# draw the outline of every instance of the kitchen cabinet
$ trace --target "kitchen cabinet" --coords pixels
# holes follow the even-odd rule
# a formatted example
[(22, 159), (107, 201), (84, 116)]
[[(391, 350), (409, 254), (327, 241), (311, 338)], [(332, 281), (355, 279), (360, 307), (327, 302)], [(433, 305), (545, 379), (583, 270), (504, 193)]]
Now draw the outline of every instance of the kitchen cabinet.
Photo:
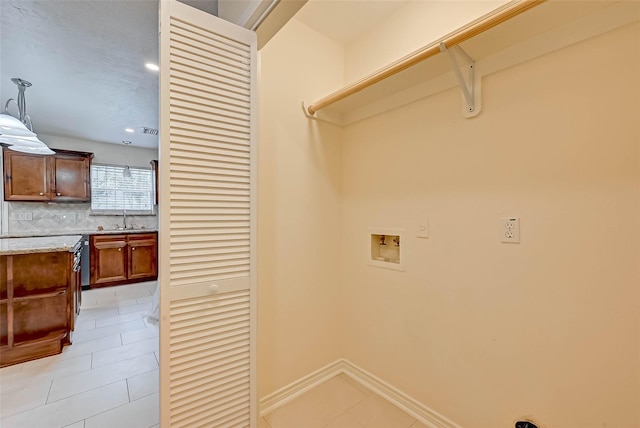
[(121, 282), (127, 280), (127, 235), (94, 235), (90, 237), (91, 249), (91, 263), (90, 267), (91, 273), (91, 285), (99, 285), (107, 283)]
[(111, 235), (92, 235), (90, 239), (91, 249), (91, 262), (90, 266), (91, 276), (91, 287), (100, 287), (147, 280), (153, 280), (157, 278), (157, 233), (138, 233)]
[(74, 252), (60, 251), (4, 255), (0, 256), (0, 366), (15, 364), (59, 353), (63, 346), (71, 343), (70, 336), (74, 326), (76, 312), (79, 308), (75, 309), (79, 250)]
[(4, 161), (4, 172), (5, 200), (10, 201), (20, 200), (39, 201), (45, 201), (49, 200), (49, 162), (46, 156), (29, 155), (4, 149), (3, 153)]
[(3, 152), (4, 162), (4, 173), (5, 201), (43, 201), (66, 202), (89, 202), (91, 198), (90, 175), (90, 166), (93, 157), (92, 153), (57, 150), (55, 155), (35, 155), (12, 151), (5, 148)]
[(91, 198), (90, 173), (90, 168), (92, 156), (87, 154), (67, 153), (58, 152), (50, 159), (53, 164), (52, 171), (51, 201), (65, 202), (84, 201), (89, 202)]
[(133, 280), (155, 278), (157, 275), (157, 237), (155, 233), (152, 234), (132, 234), (128, 236), (128, 261), (127, 265), (128, 279)]

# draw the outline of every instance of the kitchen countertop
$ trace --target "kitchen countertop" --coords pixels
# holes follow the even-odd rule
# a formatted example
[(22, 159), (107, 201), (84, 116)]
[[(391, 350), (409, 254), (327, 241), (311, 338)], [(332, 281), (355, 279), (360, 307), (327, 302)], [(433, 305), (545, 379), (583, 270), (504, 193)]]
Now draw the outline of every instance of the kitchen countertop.
[(0, 238), (6, 239), (7, 238), (45, 237), (62, 236), (73, 234), (84, 235), (94, 235), (117, 234), (146, 233), (153, 233), (158, 231), (154, 228), (146, 228), (144, 229), (130, 229), (122, 230), (118, 229), (98, 230), (94, 229), (88, 230), (77, 230), (62, 232), (57, 232), (53, 231), (47, 232), (36, 232), (16, 233), (11, 233), (5, 236), (0, 236)]
[(35, 237), (5, 238), (0, 239), (0, 255), (26, 254), (35, 253), (49, 252), (72, 251), (82, 237), (81, 235), (61, 235), (59, 236)]

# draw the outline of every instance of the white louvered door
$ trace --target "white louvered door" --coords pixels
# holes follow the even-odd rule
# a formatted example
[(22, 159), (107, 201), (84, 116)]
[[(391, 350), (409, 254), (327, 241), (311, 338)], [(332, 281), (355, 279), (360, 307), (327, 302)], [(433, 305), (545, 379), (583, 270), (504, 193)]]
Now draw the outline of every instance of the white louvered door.
[(255, 427), (257, 422), (255, 391), (255, 149), (255, 111), (256, 38), (254, 33), (173, 0), (162, 0), (160, 8), (160, 175), (159, 186), (160, 242), (159, 273), (160, 295), (160, 420), (162, 428), (199, 427)]

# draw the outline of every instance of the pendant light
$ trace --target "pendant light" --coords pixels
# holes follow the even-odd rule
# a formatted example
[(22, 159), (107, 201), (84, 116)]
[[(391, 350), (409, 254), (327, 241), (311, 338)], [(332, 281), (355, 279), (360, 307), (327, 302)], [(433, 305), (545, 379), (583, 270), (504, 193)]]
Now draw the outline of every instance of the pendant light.
[[(37, 135), (33, 132), (33, 128), (30, 116), (26, 112), (26, 103), (25, 92), (26, 88), (32, 86), (31, 82), (18, 78), (12, 78), (11, 81), (18, 86), (18, 95), (17, 100), (12, 99), (8, 99), (5, 105), (4, 112), (0, 113), (0, 144), (7, 146), (11, 150), (35, 154), (54, 154), (55, 152), (48, 148), (46, 144), (37, 138)], [(11, 101), (17, 105), (19, 114), (18, 118), (11, 115), (7, 110)]]
[[(126, 178), (130, 178), (131, 176), (131, 171), (129, 165), (126, 165), (124, 169), (123, 170), (123, 177)], [(128, 146), (132, 144), (132, 142), (131, 141), (123, 140), (122, 143), (126, 146)]]
[(42, 142), (35, 137), (15, 137), (0, 135), (0, 144), (7, 145), (10, 150), (26, 153), (45, 155), (55, 154), (55, 152), (49, 148)]

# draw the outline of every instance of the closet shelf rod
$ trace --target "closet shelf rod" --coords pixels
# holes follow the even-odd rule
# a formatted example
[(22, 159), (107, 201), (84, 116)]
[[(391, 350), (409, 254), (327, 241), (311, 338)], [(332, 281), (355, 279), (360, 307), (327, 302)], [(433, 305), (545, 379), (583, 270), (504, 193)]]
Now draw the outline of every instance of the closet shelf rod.
[(510, 3), (490, 14), (451, 34), (440, 39), (433, 43), (398, 60), (377, 72), (323, 98), (308, 106), (307, 111), (311, 115), (324, 108), (379, 82), (400, 72), (439, 53), (441, 43), (450, 48), (459, 44), (536, 6), (547, 0), (519, 0)]

